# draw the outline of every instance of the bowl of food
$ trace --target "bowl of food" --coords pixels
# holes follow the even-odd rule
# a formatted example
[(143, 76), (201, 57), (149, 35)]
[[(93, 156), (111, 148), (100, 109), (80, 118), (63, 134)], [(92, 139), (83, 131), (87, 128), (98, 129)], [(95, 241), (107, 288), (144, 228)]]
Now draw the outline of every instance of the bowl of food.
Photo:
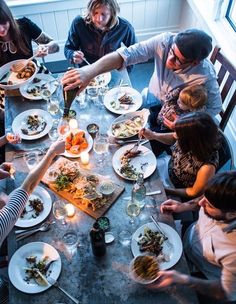
[(113, 182), (109, 180), (105, 181), (102, 181), (99, 186), (99, 192), (105, 196), (107, 196), (112, 195), (115, 190), (115, 186)]
[(131, 261), (129, 269), (130, 275), (133, 280), (138, 283), (146, 285), (155, 282), (159, 276), (159, 272), (160, 268), (159, 269), (159, 264), (156, 257), (155, 256), (147, 255), (141, 255), (136, 257)]
[(92, 123), (88, 125), (87, 128), (88, 133), (90, 134), (92, 138), (96, 138), (95, 137), (99, 130), (99, 126), (97, 124), (93, 123)]
[(108, 218), (106, 217), (101, 217), (97, 218), (96, 222), (97, 222), (101, 230), (102, 229), (103, 231), (107, 231), (110, 227), (110, 222)]
[(0, 87), (7, 90), (17, 89), (22, 86), (32, 81), (38, 71), (38, 69), (36, 65), (33, 61), (29, 61), (27, 65), (21, 71), (17, 72), (10, 71), (13, 64), (17, 63), (23, 59), (19, 60), (12, 61), (4, 65), (0, 68)]

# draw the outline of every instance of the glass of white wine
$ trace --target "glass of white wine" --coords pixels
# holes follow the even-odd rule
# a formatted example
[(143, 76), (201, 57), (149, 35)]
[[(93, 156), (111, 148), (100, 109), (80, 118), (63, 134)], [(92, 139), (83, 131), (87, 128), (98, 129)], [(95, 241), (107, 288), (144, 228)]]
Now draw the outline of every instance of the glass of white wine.
[(47, 109), (50, 114), (54, 117), (55, 117), (60, 113), (60, 109), (58, 100), (55, 98), (51, 98), (47, 99)]
[(126, 207), (126, 212), (127, 214), (130, 218), (130, 224), (134, 224), (135, 220), (135, 219), (140, 213), (140, 208), (141, 210), (139, 203), (135, 201), (131, 200), (129, 200)]
[(67, 223), (65, 219), (66, 219), (67, 215), (66, 205), (63, 201), (59, 200), (56, 200), (53, 204), (53, 214), (56, 219), (61, 223), (62, 227), (67, 227)]
[(109, 138), (107, 134), (105, 134), (97, 133), (94, 139), (93, 148), (96, 154), (98, 154), (100, 156), (98, 160), (98, 163), (102, 164), (103, 163), (105, 158), (105, 154), (108, 153), (109, 143)]

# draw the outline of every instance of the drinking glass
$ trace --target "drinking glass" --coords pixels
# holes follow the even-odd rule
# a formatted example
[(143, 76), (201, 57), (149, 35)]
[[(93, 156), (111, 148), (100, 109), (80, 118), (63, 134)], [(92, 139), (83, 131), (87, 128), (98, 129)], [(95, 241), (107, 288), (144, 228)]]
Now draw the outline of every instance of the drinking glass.
[(47, 101), (47, 111), (54, 117), (55, 117), (60, 113), (60, 109), (58, 100), (54, 98), (48, 98)]
[(52, 127), (48, 133), (48, 135), (51, 141), (53, 142), (57, 140), (59, 136), (58, 131), (58, 123), (60, 123), (56, 120), (54, 120), (53, 123)]
[(135, 220), (135, 219), (140, 213), (140, 208), (141, 210), (139, 203), (136, 202), (132, 200), (129, 200), (126, 207), (126, 212), (127, 214), (130, 218), (130, 224), (134, 224)]
[(62, 240), (66, 247), (70, 255), (73, 256), (77, 253), (78, 241), (78, 236), (77, 232), (73, 229), (68, 229), (62, 236)]
[(89, 97), (89, 99), (93, 101), (95, 105), (98, 101), (98, 98), (99, 88), (95, 86), (93, 87), (91, 87), (87, 88), (87, 93)]
[(70, 132), (70, 127), (69, 122), (67, 118), (62, 117), (59, 122), (58, 125), (57, 130), (60, 137), (65, 138), (67, 137), (69, 132)]
[(101, 158), (98, 159), (98, 161), (101, 165), (104, 161), (105, 155), (108, 151), (109, 145), (109, 138), (107, 134), (103, 134), (97, 133), (96, 137), (94, 139), (93, 148), (96, 154), (101, 155)]
[(51, 92), (48, 86), (46, 85), (45, 84), (45, 88), (41, 89), (40, 94), (42, 98), (43, 99), (47, 101), (50, 99), (51, 93)]
[(79, 108), (82, 109), (86, 108), (87, 107), (86, 98), (85, 90), (84, 90), (77, 96), (76, 100), (79, 104)]
[(39, 155), (37, 151), (28, 151), (30, 152), (26, 152), (23, 157), (30, 171), (37, 166), (39, 159)]
[(53, 203), (53, 214), (56, 219), (61, 223), (62, 227), (66, 227), (67, 223), (65, 219), (66, 219), (67, 215), (67, 211), (65, 207), (66, 204), (63, 201), (59, 200), (58, 200)]

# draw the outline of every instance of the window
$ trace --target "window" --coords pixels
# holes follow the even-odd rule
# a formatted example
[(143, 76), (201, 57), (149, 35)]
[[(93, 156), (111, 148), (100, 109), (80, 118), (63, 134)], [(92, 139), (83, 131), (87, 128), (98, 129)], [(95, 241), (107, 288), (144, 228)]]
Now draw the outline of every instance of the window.
[(236, 1), (234, 0), (230, 0), (227, 8), (226, 14), (226, 18), (234, 30), (235, 32), (236, 30)]

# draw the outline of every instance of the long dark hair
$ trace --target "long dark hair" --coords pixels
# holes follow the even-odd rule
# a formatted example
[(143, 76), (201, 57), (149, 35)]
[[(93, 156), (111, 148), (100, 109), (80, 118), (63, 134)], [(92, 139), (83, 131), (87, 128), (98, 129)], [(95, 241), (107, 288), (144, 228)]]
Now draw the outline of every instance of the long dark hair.
[[(3, 24), (7, 22), (11, 23), (10, 24), (9, 33), (10, 37), (17, 49), (17, 52), (26, 55), (30, 55), (30, 51), (27, 47), (23, 36), (21, 33), (17, 20), (15, 20), (9, 8), (5, 2), (4, 0), (0, 0), (0, 23)], [(0, 47), (0, 54), (1, 58), (4, 57), (4, 52), (3, 52)]]
[(190, 152), (200, 161), (206, 161), (211, 156), (214, 151), (219, 149), (219, 140), (220, 138), (218, 128), (213, 120), (207, 113), (201, 112), (194, 112), (183, 116), (178, 119), (175, 125), (175, 131), (177, 135), (179, 145), (184, 154)]
[(120, 12), (120, 8), (116, 0), (89, 0), (87, 6), (87, 15), (86, 13), (84, 20), (85, 18), (86, 23), (90, 23), (92, 22), (91, 17), (95, 9), (96, 9), (102, 5), (108, 6), (111, 12), (111, 19), (108, 24), (107, 27), (108, 29), (113, 27), (117, 22), (118, 18), (118, 13)]

